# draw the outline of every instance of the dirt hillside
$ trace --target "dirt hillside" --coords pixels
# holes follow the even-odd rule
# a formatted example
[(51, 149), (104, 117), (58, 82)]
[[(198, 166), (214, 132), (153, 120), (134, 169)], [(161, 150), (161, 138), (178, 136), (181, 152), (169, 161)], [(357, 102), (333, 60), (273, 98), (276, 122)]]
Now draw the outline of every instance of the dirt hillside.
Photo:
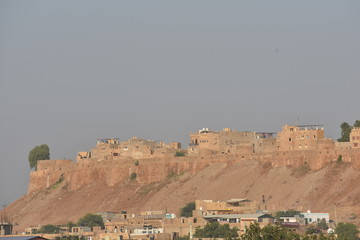
[(130, 213), (138, 213), (143, 210), (159, 210), (166, 209), (170, 212), (178, 213), (180, 208), (189, 202), (198, 199), (227, 200), (231, 198), (246, 198), (260, 202), (263, 194), (265, 196), (267, 209), (273, 211), (292, 208), (304, 211), (309, 209), (314, 212), (329, 212), (335, 221), (335, 208), (337, 212), (337, 221), (349, 221), (350, 214), (354, 214), (358, 217), (351, 221), (359, 226), (360, 212), (360, 171), (353, 169), (350, 165), (333, 163), (318, 171), (311, 171), (305, 165), (297, 168), (285, 167), (273, 168), (268, 164), (263, 165), (256, 161), (214, 163), (192, 176), (187, 173), (169, 175), (167, 179), (161, 182), (141, 185), (133, 181), (125, 182), (109, 188), (104, 182), (95, 182), (76, 191), (69, 191), (68, 185), (65, 181), (58, 187), (40, 191), (23, 197), (14, 202), (6, 208), (6, 212), (12, 221), (18, 224), (14, 229), (19, 233), (23, 232), (25, 227), (49, 224), (64, 224), (69, 221), (77, 221), (79, 217), (89, 212), (110, 211), (120, 211), (125, 209)]

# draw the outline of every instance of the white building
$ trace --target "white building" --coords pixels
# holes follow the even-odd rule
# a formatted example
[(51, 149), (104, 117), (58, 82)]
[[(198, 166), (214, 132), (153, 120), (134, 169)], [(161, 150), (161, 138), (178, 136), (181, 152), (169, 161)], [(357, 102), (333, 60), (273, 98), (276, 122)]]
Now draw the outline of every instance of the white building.
[(329, 213), (311, 213), (309, 209), (306, 213), (301, 213), (301, 215), (303, 215), (305, 220), (308, 224), (322, 222), (320, 221), (325, 220), (327, 224), (328, 222), (329, 224)]

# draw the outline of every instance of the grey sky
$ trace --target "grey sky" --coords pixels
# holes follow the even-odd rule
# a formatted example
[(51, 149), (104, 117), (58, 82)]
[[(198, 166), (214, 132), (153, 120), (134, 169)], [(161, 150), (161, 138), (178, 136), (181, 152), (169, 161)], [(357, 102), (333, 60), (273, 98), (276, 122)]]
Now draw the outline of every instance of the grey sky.
[(327, 137), (339, 138), (339, 125), (344, 121), (351, 123), (360, 118), (360, 1), (348, 1), (158, 1), (1, 1), (0, 7), (0, 204), (8, 204), (26, 192), (29, 170), (27, 158), (30, 150), (36, 145), (45, 143), (49, 145), (52, 158), (75, 158), (76, 152), (94, 147), (97, 138), (116, 137), (125, 140), (133, 136), (149, 139), (181, 142), (187, 145), (189, 132), (205, 127), (217, 130), (228, 127), (240, 130), (267, 131), (280, 131), (282, 124), (299, 122), (305, 124), (324, 124)]

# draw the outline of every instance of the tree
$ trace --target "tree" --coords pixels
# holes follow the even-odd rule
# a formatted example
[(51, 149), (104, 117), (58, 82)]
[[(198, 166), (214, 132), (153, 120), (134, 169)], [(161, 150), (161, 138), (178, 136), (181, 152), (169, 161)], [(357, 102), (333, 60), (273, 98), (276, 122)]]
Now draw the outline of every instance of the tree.
[(300, 236), (296, 233), (290, 230), (278, 225), (268, 225), (261, 229), (261, 231), (262, 239), (266, 240), (283, 239), (300, 240)]
[(241, 237), (241, 239), (246, 240), (299, 240), (301, 239), (299, 234), (283, 227), (278, 225), (268, 225), (264, 227), (261, 229), (258, 223), (251, 223), (249, 227), (247, 226), (246, 225), (246, 230), (244, 234)]
[(353, 126), (354, 127), (360, 127), (360, 120), (356, 120)]
[(197, 238), (219, 238), (234, 239), (239, 237), (237, 232), (239, 228), (233, 227), (235, 228), (230, 228), (229, 224), (225, 224), (221, 225), (217, 222), (213, 222), (211, 223), (207, 223), (203, 228), (197, 227), (195, 231), (194, 237)]
[[(350, 126), (347, 122), (343, 122), (340, 126), (341, 130), (341, 138), (338, 139), (338, 142), (349, 142), (350, 140), (350, 134), (352, 127), (353, 126)], [(356, 120), (355, 125), (357, 122)]]
[(285, 210), (276, 212), (275, 214), (275, 218), (280, 219), (280, 217), (294, 217), (295, 215), (299, 215), (300, 213), (301, 212), (293, 209), (288, 209), (290, 210)]
[(342, 222), (338, 224), (335, 229), (335, 232), (338, 236), (337, 240), (358, 240), (359, 238), (357, 236), (359, 232), (359, 231), (355, 225), (351, 223), (342, 223)]
[(51, 234), (58, 233), (60, 230), (60, 228), (56, 226), (49, 224), (43, 226), (39, 229), (38, 233)]
[(94, 226), (99, 226), (103, 227), (104, 225), (104, 224), (103, 220), (101, 216), (97, 214), (87, 213), (87, 214), (78, 220), (78, 225), (81, 226), (87, 226), (92, 228)]
[(190, 240), (190, 235), (183, 235), (185, 236), (180, 236), (176, 237), (176, 239), (174, 240)]
[(50, 158), (50, 154), (48, 145), (44, 144), (43, 144), (39, 146), (35, 146), (30, 152), (28, 158), (30, 166), (30, 168), (35, 168), (35, 171), (37, 168), (37, 161), (40, 160), (49, 160)]
[(68, 227), (68, 231), (71, 232), (72, 228), (72, 227), (76, 226), (76, 224), (70, 221), (68, 223), (67, 221), (66, 227)]
[(306, 229), (305, 233), (308, 234), (316, 234), (321, 233), (321, 231), (318, 227), (314, 226), (311, 226), (307, 228)]
[(251, 223), (249, 227), (247, 226), (245, 226), (245, 232), (241, 237), (242, 240), (260, 240), (262, 239), (261, 235), (262, 237), (261, 229), (258, 223)]
[(181, 217), (192, 217), (193, 215), (193, 210), (195, 210), (195, 202), (190, 202), (182, 208), (181, 209), (181, 214), (180, 212)]
[(329, 228), (325, 220), (323, 218), (321, 221), (317, 223), (317, 226), (319, 229), (326, 230)]

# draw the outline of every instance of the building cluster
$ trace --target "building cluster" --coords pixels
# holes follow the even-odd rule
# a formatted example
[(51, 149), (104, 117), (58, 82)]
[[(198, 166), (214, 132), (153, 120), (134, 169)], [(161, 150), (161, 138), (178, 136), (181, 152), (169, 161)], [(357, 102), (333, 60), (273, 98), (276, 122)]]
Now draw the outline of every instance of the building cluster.
[[(264, 209), (264, 204), (259, 204), (255, 201), (241, 198), (239, 199), (232, 199), (225, 201), (199, 200), (195, 200), (195, 208), (192, 213), (192, 217), (176, 217), (176, 215), (165, 211), (145, 211), (138, 214), (130, 214), (125, 210), (118, 212), (103, 212), (95, 213), (102, 216), (104, 223), (104, 227), (87, 227), (75, 226), (70, 229), (67, 227), (61, 227), (58, 234), (42, 236), (51, 239), (56, 237), (71, 236), (81, 236), (88, 240), (115, 240), (138, 239), (155, 239), (174, 240), (178, 237), (183, 236), (188, 236), (192, 239), (196, 229), (204, 227), (207, 223), (216, 222), (220, 224), (229, 224), (231, 228), (236, 226), (239, 235), (243, 234), (252, 223), (257, 223), (262, 227), (277, 222), (288, 227), (299, 227), (322, 221), (329, 223), (329, 213), (311, 213), (310, 211), (291, 217), (287, 217), (276, 220), (269, 212)], [(31, 227), (26, 229), (24, 234), (29, 234), (37, 232), (40, 227)]]
[[(190, 133), (190, 142), (188, 148), (182, 151), (187, 153), (188, 156), (221, 155), (234, 155), (259, 154), (279, 152), (309, 151), (328, 150), (360, 149), (360, 128), (353, 128), (350, 137), (350, 142), (339, 143), (330, 138), (325, 138), (324, 129), (322, 125), (284, 125), (281, 132), (276, 133), (270, 132), (236, 131), (229, 128), (225, 128), (221, 131), (214, 131), (204, 128), (196, 132)], [(181, 144), (178, 142), (165, 143), (133, 137), (127, 141), (119, 142), (119, 138), (99, 139), (95, 148), (88, 152), (79, 152), (77, 156), (77, 161), (84, 159), (93, 159), (99, 161), (113, 160), (129, 158), (136, 159), (156, 158), (173, 156), (177, 152), (181, 150)]]
[(137, 159), (152, 158), (164, 156), (172, 156), (181, 148), (181, 144), (178, 142), (172, 142), (166, 145), (164, 142), (160, 141), (145, 140), (137, 137), (134, 137), (126, 141), (120, 142), (118, 138), (98, 139), (96, 147), (91, 149), (91, 151), (87, 152), (79, 152), (76, 158), (78, 162), (84, 159), (93, 159), (98, 161), (115, 160), (127, 158)]
[(284, 125), (281, 132), (276, 133), (264, 132), (234, 131), (226, 127), (223, 131), (211, 131), (206, 128), (190, 134), (190, 142), (188, 150), (189, 154), (204, 154), (208, 153), (213, 154), (231, 154), (238, 155), (242, 154), (271, 153), (278, 151), (285, 152), (328, 149), (344, 149), (360, 148), (360, 128), (353, 128), (350, 137), (350, 142), (339, 143), (330, 138), (325, 138), (324, 129), (323, 125)]

